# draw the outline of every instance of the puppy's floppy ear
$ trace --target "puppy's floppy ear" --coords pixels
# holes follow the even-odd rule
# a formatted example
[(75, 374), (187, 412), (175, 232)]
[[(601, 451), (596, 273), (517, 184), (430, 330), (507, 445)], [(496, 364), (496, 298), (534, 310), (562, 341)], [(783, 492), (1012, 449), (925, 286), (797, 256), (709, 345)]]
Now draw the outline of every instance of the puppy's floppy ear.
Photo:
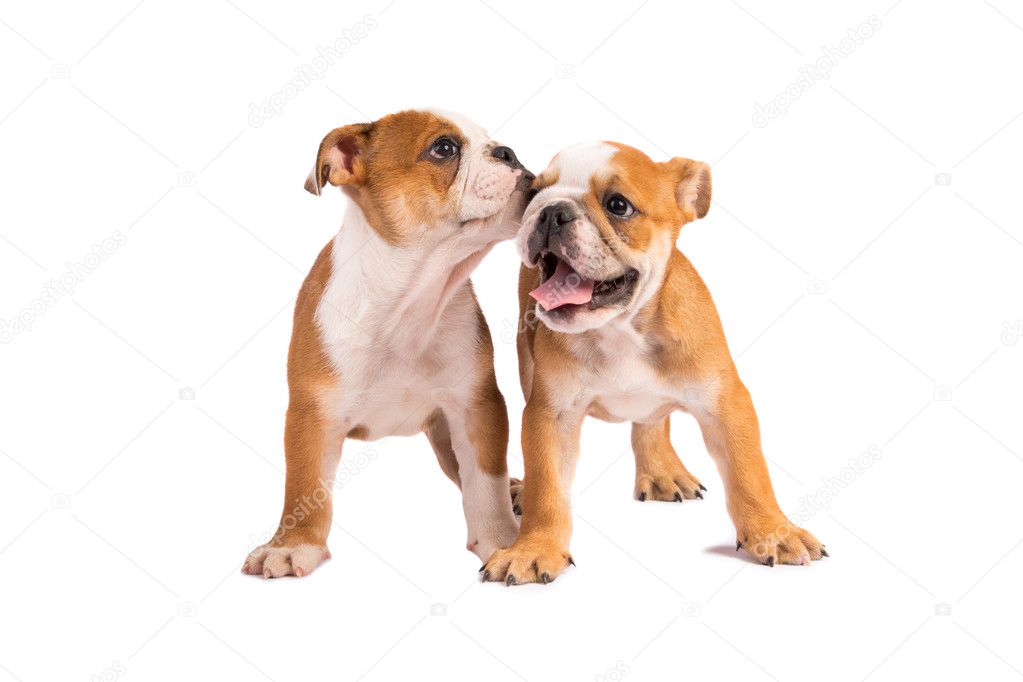
[(703, 162), (677, 157), (668, 162), (676, 174), (676, 197), (679, 204), (690, 220), (702, 218), (708, 213), (711, 201), (711, 174), (710, 167)]
[(346, 185), (357, 185), (364, 181), (366, 172), (366, 155), (369, 145), (369, 134), (372, 123), (361, 123), (336, 128), (326, 135), (319, 147), (315, 164), (305, 183), (305, 189), (315, 195), (320, 195), (322, 187), (328, 183), (335, 186)]

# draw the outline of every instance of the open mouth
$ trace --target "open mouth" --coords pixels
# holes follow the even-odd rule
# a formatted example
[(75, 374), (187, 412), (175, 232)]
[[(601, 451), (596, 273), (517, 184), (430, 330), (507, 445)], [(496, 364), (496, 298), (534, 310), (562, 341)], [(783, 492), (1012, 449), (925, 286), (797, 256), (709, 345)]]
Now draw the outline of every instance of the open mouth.
[(597, 280), (589, 279), (578, 273), (565, 261), (545, 249), (538, 258), (541, 274), (541, 285), (529, 293), (545, 311), (569, 312), (580, 309), (595, 309), (619, 303), (632, 294), (638, 274), (635, 269), (630, 268), (616, 278), (605, 280)]

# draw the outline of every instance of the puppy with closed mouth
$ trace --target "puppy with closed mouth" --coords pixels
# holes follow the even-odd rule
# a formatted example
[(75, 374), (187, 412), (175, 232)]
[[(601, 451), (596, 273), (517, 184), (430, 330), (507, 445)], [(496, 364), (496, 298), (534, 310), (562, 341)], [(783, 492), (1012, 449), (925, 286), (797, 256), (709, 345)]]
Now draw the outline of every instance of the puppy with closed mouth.
[(372, 122), (344, 126), (328, 133), (320, 145), (305, 189), (318, 196), (329, 186), (340, 187), (349, 200), (341, 230), (321, 251), (297, 297), (288, 363), (289, 400), (285, 428), (285, 503), (279, 527), (269, 542), (251, 552), (242, 570), (265, 577), (306, 576), (328, 557), (327, 539), (332, 523), (332, 489), (344, 442), (426, 433), (443, 471), (461, 490), (468, 533), (467, 547), (485, 561), (497, 548), (509, 546), (518, 532), (512, 511), (506, 462), (508, 427), (506, 408), (495, 379), (491, 337), (468, 276), (497, 242), (514, 237), (532, 178), (510, 149), (493, 141), (480, 126), (457, 114), (434, 111), (403, 111)]
[(520, 534), (511, 547), (497, 550), (481, 570), (482, 579), (515, 584), (552, 581), (570, 562), (571, 515), (568, 498), (579, 452), (580, 429), (586, 415), (613, 422), (631, 422), (636, 469), (634, 496), (640, 501), (679, 501), (703, 497), (706, 488), (683, 466), (669, 439), (669, 415), (676, 410), (694, 415), (724, 482), (728, 508), (736, 529), (737, 545), (765, 564), (807, 564), (826, 555), (824, 547), (812, 534), (789, 523), (776, 501), (761, 448), (757, 418), (748, 392), (738, 377), (712, 298), (690, 261), (674, 246), (682, 226), (707, 214), (711, 198), (711, 174), (707, 164), (678, 157), (658, 164), (639, 151), (622, 144), (602, 142), (571, 147), (559, 153), (533, 184), (538, 192), (525, 211), (516, 242), (521, 258), (519, 292), (521, 325), (517, 340), (521, 384), (526, 400), (521, 429), (526, 478), (512, 490), (522, 517)]

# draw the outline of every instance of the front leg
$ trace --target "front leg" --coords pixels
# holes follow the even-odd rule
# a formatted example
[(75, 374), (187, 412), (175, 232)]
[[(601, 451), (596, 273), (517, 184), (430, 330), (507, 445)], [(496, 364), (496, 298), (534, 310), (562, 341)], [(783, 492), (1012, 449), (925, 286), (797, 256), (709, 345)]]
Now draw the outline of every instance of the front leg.
[(316, 401), (295, 400), (294, 395), (287, 413), (285, 435), (286, 476), (284, 507), (277, 531), (269, 542), (251, 552), (244, 563), (243, 572), (270, 578), (292, 575), (302, 578), (331, 556), (326, 543), (332, 520), (332, 488), (341, 453), (344, 434), (336, 421), (321, 417)]
[(827, 555), (823, 545), (809, 532), (790, 523), (781, 510), (776, 500), (761, 447), (758, 421), (748, 392), (734, 371), (722, 379), (719, 395), (711, 409), (696, 413), (708, 450), (716, 462), (725, 484), (727, 505), (737, 532), (737, 549), (744, 548), (762, 563), (772, 566), (776, 563), (808, 565), (812, 561)]
[[(450, 445), (457, 463), (457, 471), (454, 477), (461, 490), (467, 529), (467, 548), (485, 562), (499, 548), (510, 546), (519, 532), (508, 494), (509, 482), (507, 467), (508, 420), (505, 404), (492, 374), (484, 383), (483, 390), (466, 406), (448, 405), (442, 409)], [(443, 439), (433, 438), (435, 449), (443, 445)]]
[(521, 496), (522, 522), (518, 538), (510, 548), (497, 551), (481, 569), (481, 578), (485, 581), (502, 581), (509, 585), (537, 582), (546, 584), (554, 580), (573, 561), (569, 551), (572, 523), (569, 497), (579, 450), (579, 435), (584, 413), (559, 412), (543, 401), (543, 391), (535, 388), (523, 413), (522, 438), (525, 472)]

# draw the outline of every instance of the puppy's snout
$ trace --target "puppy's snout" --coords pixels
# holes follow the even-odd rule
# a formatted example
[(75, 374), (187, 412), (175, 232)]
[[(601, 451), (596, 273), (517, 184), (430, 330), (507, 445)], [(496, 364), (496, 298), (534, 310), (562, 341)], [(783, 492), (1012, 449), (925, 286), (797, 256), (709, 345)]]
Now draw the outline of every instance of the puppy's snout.
[(559, 234), (564, 225), (571, 223), (576, 217), (575, 212), (569, 204), (565, 203), (559, 203), (547, 206), (540, 213), (537, 219), (537, 228), (546, 233), (549, 237)]
[(558, 202), (544, 207), (537, 216), (534, 227), (527, 240), (527, 245), (530, 263), (536, 263), (543, 251), (552, 250), (564, 239), (563, 233), (566, 227), (576, 220), (577, 215), (571, 204), (566, 202)]
[(521, 175), (516, 189), (524, 191), (529, 190), (531, 184), (536, 176), (523, 166), (512, 149), (506, 146), (496, 146), (491, 150), (491, 155), (500, 162), (514, 169), (521, 170)]

